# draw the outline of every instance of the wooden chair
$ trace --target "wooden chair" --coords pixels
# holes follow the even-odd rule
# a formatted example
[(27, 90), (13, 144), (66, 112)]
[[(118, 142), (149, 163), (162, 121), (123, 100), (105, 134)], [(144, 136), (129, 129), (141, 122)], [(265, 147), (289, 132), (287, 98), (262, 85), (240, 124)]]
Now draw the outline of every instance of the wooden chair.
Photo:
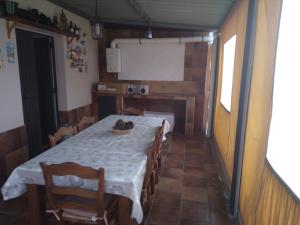
[(162, 126), (158, 129), (156, 133), (154, 142), (152, 146), (149, 150), (147, 154), (147, 159), (146, 172), (145, 174), (143, 186), (141, 198), (141, 202), (145, 213), (149, 210), (149, 199), (150, 195), (155, 193), (155, 184), (158, 183), (158, 179), (159, 159), (161, 162), (161, 146), (163, 138), (164, 132), (165, 119), (162, 123)]
[(163, 120), (162, 125), (158, 130), (155, 137), (157, 156), (156, 166), (155, 171), (155, 182), (157, 185), (158, 181), (158, 178), (161, 171), (161, 159), (162, 149), (162, 145), (164, 134), (165, 120)]
[(127, 107), (129, 108), (125, 108), (118, 114), (125, 115), (130, 115), (139, 116), (143, 116), (144, 114), (144, 109), (139, 109), (132, 107)]
[(94, 124), (95, 122), (95, 117), (91, 116), (93, 117), (88, 117), (84, 116), (77, 125), (77, 128), (78, 132), (79, 132)]
[(161, 160), (162, 148), (162, 144), (164, 136), (164, 132), (166, 120), (163, 120), (161, 127), (160, 127), (157, 135), (158, 141), (158, 153), (157, 157), (158, 167), (158, 172), (160, 172), (161, 168)]
[(149, 209), (149, 199), (150, 195), (155, 193), (155, 172), (154, 172), (156, 165), (155, 167), (157, 156), (156, 143), (154, 143), (147, 153), (147, 158), (146, 171), (144, 179), (142, 192), (141, 197), (141, 201), (143, 209), (144, 212), (147, 213)]
[[(87, 224), (108, 225), (110, 220), (117, 215), (117, 198), (113, 195), (104, 194), (104, 169), (102, 168), (96, 170), (92, 168), (80, 166), (80, 165), (70, 162), (59, 164), (47, 165), (44, 163), (40, 163), (43, 173), (46, 189), (46, 196), (48, 208), (46, 212), (52, 213), (61, 224), (65, 224), (65, 222), (69, 222), (81, 224)], [(53, 176), (65, 176), (70, 175), (78, 177), (82, 179), (89, 179), (98, 180), (98, 189), (97, 191), (86, 189), (79, 187), (56, 186), (53, 181)]]
[(48, 136), (51, 147), (55, 146), (58, 142), (60, 142), (69, 137), (72, 136), (77, 133), (77, 131), (76, 127), (70, 126), (68, 127), (62, 127), (57, 130), (53, 135), (49, 134)]

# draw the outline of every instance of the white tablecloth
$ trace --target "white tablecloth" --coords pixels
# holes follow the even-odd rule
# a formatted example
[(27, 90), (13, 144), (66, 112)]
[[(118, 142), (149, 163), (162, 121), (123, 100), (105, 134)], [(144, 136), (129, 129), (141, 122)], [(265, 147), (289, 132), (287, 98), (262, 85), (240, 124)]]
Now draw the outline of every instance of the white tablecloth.
[[(26, 184), (35, 184), (44, 185), (44, 182), (39, 162), (45, 162), (48, 164), (54, 164), (66, 162), (74, 162), (79, 164), (97, 169), (101, 167), (105, 168), (105, 192), (125, 196), (129, 198), (133, 201), (132, 217), (136, 219), (138, 223), (142, 223), (143, 213), (140, 202), (140, 198), (146, 166), (146, 153), (154, 140), (156, 130), (161, 124), (163, 119), (155, 117), (129, 116), (123, 116), (111, 115), (85, 130), (61, 143), (45, 152), (28, 161), (15, 169), (1, 189), (3, 196), (5, 200), (15, 198), (23, 194), (26, 190)], [(71, 185), (93, 189), (97, 189), (97, 182), (89, 180), (82, 180), (73, 176), (65, 177), (57, 177), (55, 183), (62, 185)], [(122, 135), (113, 134), (111, 131), (114, 124), (120, 118), (126, 121), (132, 120), (136, 126), (130, 134)]]
[(171, 112), (159, 112), (149, 111), (145, 111), (144, 114), (144, 116), (150, 116), (164, 118), (165, 118), (167, 122), (168, 120), (168, 124), (166, 124), (165, 128), (166, 132), (173, 132), (173, 131), (175, 124), (175, 114)]

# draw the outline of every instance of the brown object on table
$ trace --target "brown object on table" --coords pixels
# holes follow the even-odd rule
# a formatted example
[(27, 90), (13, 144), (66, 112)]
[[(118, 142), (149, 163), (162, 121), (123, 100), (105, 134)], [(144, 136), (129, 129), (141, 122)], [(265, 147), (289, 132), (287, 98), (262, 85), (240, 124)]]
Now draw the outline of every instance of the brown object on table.
[(62, 127), (57, 130), (53, 135), (50, 134), (48, 135), (51, 147), (55, 146), (58, 142), (62, 141), (65, 137), (72, 136), (77, 133), (77, 131), (76, 127), (70, 126), (68, 127)]
[[(108, 194), (104, 194), (104, 167), (97, 170), (92, 168), (80, 166), (80, 165), (70, 162), (60, 164), (46, 165), (45, 163), (41, 163), (46, 189), (46, 196), (49, 208), (46, 212), (54, 214), (58, 221), (85, 224), (89, 224), (108, 225), (110, 220), (114, 217), (117, 219), (118, 198), (116, 196)], [(55, 186), (53, 182), (53, 176), (66, 176), (70, 175), (78, 177), (82, 179), (89, 179), (98, 180), (98, 189), (97, 191), (76, 187)]]
[(95, 117), (92, 116), (92, 117), (83, 116), (79, 123), (76, 125), (78, 132), (79, 132), (94, 124), (95, 122)]
[(122, 110), (121, 110), (119, 114), (124, 115), (130, 115), (139, 116), (143, 116), (144, 114), (144, 109), (138, 109), (133, 107), (129, 107), (127, 108), (126, 108)]
[(122, 130), (116, 129), (112, 129), (112, 132), (116, 134), (121, 134), (119, 135), (124, 134), (129, 134), (133, 129)]
[(131, 121), (126, 122), (121, 119), (119, 119), (119, 121), (118, 119), (113, 127), (113, 131), (116, 131), (118, 133), (129, 133), (134, 127), (134, 123)]

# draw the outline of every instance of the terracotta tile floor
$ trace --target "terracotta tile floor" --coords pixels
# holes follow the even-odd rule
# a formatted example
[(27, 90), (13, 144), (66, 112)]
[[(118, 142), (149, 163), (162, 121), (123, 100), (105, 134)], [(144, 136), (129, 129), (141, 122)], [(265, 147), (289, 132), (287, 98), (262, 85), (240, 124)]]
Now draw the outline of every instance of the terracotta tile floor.
[(169, 148), (164, 151), (163, 166), (159, 183), (156, 187), (156, 193), (153, 198), (152, 205), (145, 222), (146, 225), (228, 225), (230, 224), (225, 207), (225, 203), (222, 197), (219, 186), (217, 168), (210, 150), (210, 146), (208, 140), (200, 136), (191, 138), (186, 138), (179, 134), (173, 134), (169, 139)]
[[(163, 153), (163, 166), (159, 183), (156, 187), (156, 192), (152, 199), (152, 203), (149, 212), (144, 221), (144, 225), (230, 225), (229, 221), (219, 187), (217, 175), (216, 165), (210, 151), (210, 147), (207, 139), (200, 137), (186, 138), (182, 135), (178, 134), (173, 134), (168, 138), (169, 146)], [(27, 201), (26, 197), (23, 197), (5, 202), (0, 202), (0, 225), (28, 225), (28, 220)]]

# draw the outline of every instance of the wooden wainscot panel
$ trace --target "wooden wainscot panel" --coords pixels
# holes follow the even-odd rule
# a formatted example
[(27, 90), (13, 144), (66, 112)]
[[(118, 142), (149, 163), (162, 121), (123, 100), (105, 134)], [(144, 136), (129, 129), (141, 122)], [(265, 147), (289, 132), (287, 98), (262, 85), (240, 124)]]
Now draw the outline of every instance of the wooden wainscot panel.
[(101, 90), (100, 92), (104, 94), (126, 94), (127, 92), (127, 85), (130, 84), (138, 84), (149, 85), (149, 95), (184, 95), (196, 95), (200, 94), (201, 88), (200, 89), (201, 86), (199, 81), (134, 81), (130, 80), (126, 81), (118, 80), (119, 81), (111, 82), (102, 82), (100, 83), (113, 90), (115, 89), (115, 91)]
[(168, 94), (179, 95), (194, 95), (198, 94), (200, 90), (200, 86), (199, 82), (191, 81), (181, 81), (177, 82), (173, 81), (166, 81), (160, 82), (155, 81), (151, 82), (146, 82), (148, 83), (150, 87), (149, 92), (150, 96), (152, 94), (165, 94), (170, 95)]
[(67, 124), (74, 124), (80, 121), (80, 119), (84, 116), (92, 116), (95, 111), (95, 107), (91, 104), (90, 104), (68, 111), (60, 111), (59, 114), (59, 121), (60, 125)]
[(5, 156), (6, 174), (6, 176), (9, 176), (14, 169), (18, 166), (25, 162), (29, 159), (28, 152), (28, 147), (26, 146), (24, 146), (10, 153)]
[(27, 138), (25, 125), (2, 133), (0, 133), (0, 156), (3, 155), (4, 155), (11, 151), (21, 147), (27, 144)]
[(100, 82), (99, 85), (104, 87), (106, 88), (99, 91), (100, 92), (104, 94), (126, 94), (127, 92), (127, 87), (128, 83), (127, 82), (125, 83), (108, 82), (107, 82)]
[(14, 151), (27, 145), (27, 137), (26, 128), (27, 127), (23, 126), (1, 133), (0, 134), (0, 185), (2, 185), (3, 184), (5, 180), (7, 175), (6, 172), (6, 156), (14, 152)]

